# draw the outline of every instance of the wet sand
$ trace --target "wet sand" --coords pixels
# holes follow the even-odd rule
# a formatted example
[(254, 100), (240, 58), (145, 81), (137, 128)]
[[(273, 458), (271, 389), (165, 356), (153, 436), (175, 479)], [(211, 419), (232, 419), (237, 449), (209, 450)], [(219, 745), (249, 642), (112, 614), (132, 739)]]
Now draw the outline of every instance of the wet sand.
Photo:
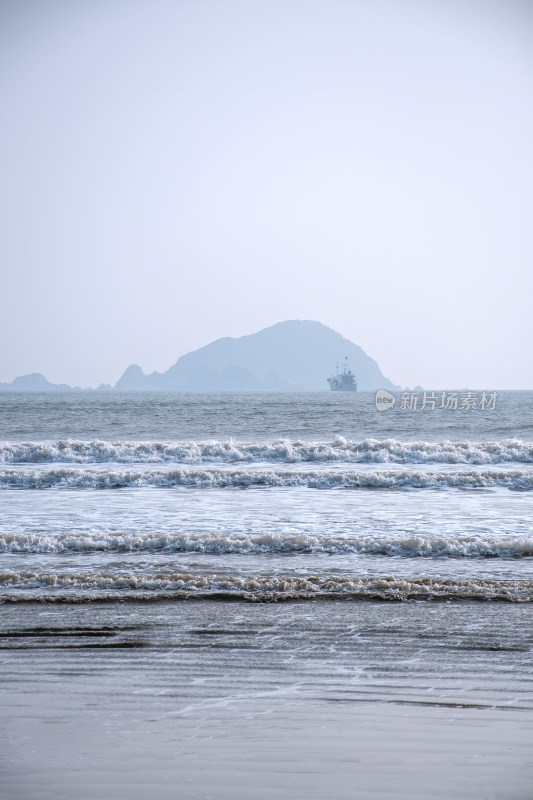
[[(0, 796), (6, 800), (139, 800), (146, 797), (212, 800), (284, 798), (482, 798), (486, 800), (529, 800), (533, 795), (533, 688), (531, 677), (531, 625), (533, 609), (528, 606), (484, 607), (484, 615), (469, 630), (470, 604), (429, 604), (323, 603), (255, 606), (233, 603), (56, 606), (2, 606), (2, 722), (0, 732)], [(506, 615), (506, 633), (496, 636), (492, 625), (501, 622)]]
[(533, 720), (531, 714), (453, 708), (385, 706), (372, 703), (363, 707), (343, 703), (332, 708), (321, 703), (267, 703), (256, 701), (206, 715), (199, 726), (177, 717), (158, 721), (122, 716), (116, 708), (109, 718), (105, 708), (82, 714), (73, 704), (66, 708), (54, 701), (48, 706), (40, 697), (40, 718), (10, 720), (10, 745), (3, 768), (4, 798), (71, 800), (75, 798), (134, 800), (147, 797), (231, 800), (235, 798), (405, 798), (484, 798), (525, 800), (532, 797), (533, 759)]

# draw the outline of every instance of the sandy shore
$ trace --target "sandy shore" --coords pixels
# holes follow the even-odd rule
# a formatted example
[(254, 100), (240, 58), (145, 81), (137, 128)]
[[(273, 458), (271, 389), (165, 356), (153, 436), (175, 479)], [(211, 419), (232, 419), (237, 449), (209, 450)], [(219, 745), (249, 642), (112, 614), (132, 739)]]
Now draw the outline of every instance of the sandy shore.
[[(533, 709), (530, 680), (523, 676), (530, 663), (527, 608), (503, 610), (486, 606), (468, 641), (463, 628), (480, 606), (384, 606), (377, 604), (262, 606), (199, 603), (190, 605), (81, 607), (2, 607), (0, 766), (0, 797), (4, 800), (265, 800), (272, 798), (327, 800), (410, 798), (477, 800), (532, 800), (533, 791)], [(506, 625), (497, 641), (493, 626), (497, 620)], [(420, 638), (421, 625), (432, 626), (428, 639)]]
[(80, 709), (39, 698), (40, 718), (21, 717), (9, 720), (9, 745), (3, 759), (2, 797), (11, 800), (135, 800), (143, 798), (217, 800), (284, 798), (404, 798), (527, 800), (533, 796), (533, 716), (529, 713), (422, 706), (304, 703), (287, 700), (272, 708), (272, 701), (237, 702), (230, 707), (206, 710), (200, 723), (180, 714), (157, 720), (120, 717), (120, 710)]

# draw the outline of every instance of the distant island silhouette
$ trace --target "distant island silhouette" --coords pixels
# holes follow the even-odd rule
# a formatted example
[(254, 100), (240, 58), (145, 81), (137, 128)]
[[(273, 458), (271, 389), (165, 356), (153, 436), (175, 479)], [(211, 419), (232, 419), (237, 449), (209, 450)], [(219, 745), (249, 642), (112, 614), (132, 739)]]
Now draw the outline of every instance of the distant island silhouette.
[[(168, 391), (283, 391), (328, 390), (327, 378), (335, 371), (336, 364), (347, 357), (351, 368), (357, 377), (359, 391), (372, 391), (379, 388), (394, 389), (400, 388), (383, 375), (377, 363), (358, 346), (331, 328), (316, 321), (291, 320), (275, 324), (256, 333), (235, 338), (225, 337), (180, 357), (166, 372), (145, 374), (140, 366), (133, 364), (128, 367), (114, 386), (102, 384), (98, 390), (141, 391), (151, 390)], [(52, 391), (59, 392), (80, 390), (65, 384), (51, 384), (40, 372), (16, 378), (13, 382), (0, 384), (0, 391)]]

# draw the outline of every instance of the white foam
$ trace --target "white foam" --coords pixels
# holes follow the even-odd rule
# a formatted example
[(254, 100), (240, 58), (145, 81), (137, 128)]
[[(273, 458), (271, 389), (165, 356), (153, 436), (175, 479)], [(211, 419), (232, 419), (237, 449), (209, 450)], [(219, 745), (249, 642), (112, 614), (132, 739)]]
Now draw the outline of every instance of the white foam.
[(250, 463), (257, 462), (306, 463), (342, 462), (355, 463), (430, 463), (487, 465), (513, 462), (533, 463), (533, 444), (514, 439), (500, 442), (445, 442), (435, 443), (423, 441), (400, 442), (394, 439), (381, 440), (371, 439), (351, 441), (338, 436), (333, 442), (313, 442), (282, 440), (274, 442), (236, 442), (232, 440), (207, 442), (133, 441), (118, 442), (73, 440), (37, 442), (0, 442), (0, 463), (8, 464), (25, 463), (174, 463), (190, 464), (211, 463)]
[(533, 539), (521, 536), (429, 536), (423, 535), (329, 536), (276, 532), (256, 534), (232, 533), (133, 533), (63, 533), (55, 535), (48, 533), (0, 533), (0, 553), (42, 554), (114, 552), (190, 552), (224, 554), (301, 553), (329, 554), (356, 553), (387, 556), (457, 558), (522, 558), (533, 557)]
[(95, 599), (101, 599), (101, 593), (114, 593), (110, 596), (154, 599), (160, 596), (192, 597), (231, 596), (249, 600), (274, 601), (297, 599), (314, 599), (342, 596), (365, 599), (388, 600), (430, 599), (465, 600), (504, 600), (514, 602), (533, 602), (533, 582), (470, 578), (462, 579), (421, 577), (417, 579), (404, 579), (393, 576), (371, 577), (307, 576), (303, 577), (258, 575), (244, 577), (221, 575), (196, 576), (186, 573), (123, 574), (103, 573), (40, 573), (28, 571), (24, 572), (5, 572), (0, 574), (0, 591), (17, 590), (39, 590), (39, 600), (53, 599), (60, 592), (70, 592), (63, 598), (72, 600), (87, 599), (87, 592), (92, 593)]
[(320, 489), (377, 488), (389, 489), (426, 488), (436, 489), (455, 488), (463, 489), (486, 488), (503, 488), (519, 490), (533, 490), (533, 472), (516, 470), (499, 471), (495, 470), (464, 470), (453, 472), (403, 470), (347, 471), (305, 471), (186, 469), (160, 471), (96, 470), (86, 470), (69, 468), (57, 468), (50, 470), (0, 470), (0, 488), (36, 489), (55, 488), (91, 488), (95, 489), (161, 487), (236, 488), (271, 487), (304, 487)]

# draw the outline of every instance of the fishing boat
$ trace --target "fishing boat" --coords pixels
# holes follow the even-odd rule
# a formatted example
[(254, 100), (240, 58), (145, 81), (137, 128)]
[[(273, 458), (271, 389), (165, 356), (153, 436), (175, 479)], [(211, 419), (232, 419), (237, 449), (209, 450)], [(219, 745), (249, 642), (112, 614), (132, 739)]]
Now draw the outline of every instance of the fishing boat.
[(348, 357), (346, 356), (343, 363), (342, 369), (339, 373), (339, 364), (337, 364), (336, 374), (327, 379), (332, 391), (336, 391), (353, 392), (357, 391), (357, 387), (356, 376), (350, 370), (348, 362)]

